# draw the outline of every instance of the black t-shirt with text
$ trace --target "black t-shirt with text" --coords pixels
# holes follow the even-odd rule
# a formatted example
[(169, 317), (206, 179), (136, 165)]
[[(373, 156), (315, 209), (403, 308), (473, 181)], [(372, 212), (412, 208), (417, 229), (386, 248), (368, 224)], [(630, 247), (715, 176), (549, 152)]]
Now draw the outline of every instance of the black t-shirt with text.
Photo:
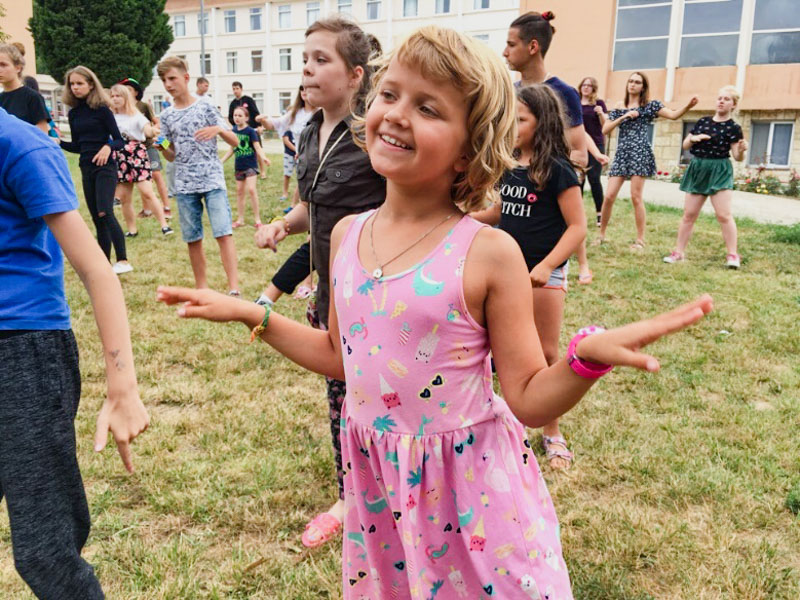
[(699, 158), (729, 158), (731, 144), (743, 139), (741, 126), (731, 119), (721, 122), (714, 121), (712, 117), (707, 116), (700, 119), (691, 130), (691, 135), (698, 135), (703, 134), (711, 136), (711, 139), (693, 144), (690, 150), (691, 154)]
[(529, 270), (544, 259), (556, 245), (565, 231), (567, 226), (558, 204), (558, 197), (564, 190), (580, 184), (574, 169), (565, 159), (557, 159), (552, 162), (550, 179), (543, 189), (538, 189), (528, 176), (528, 167), (521, 166), (505, 172), (500, 183), (500, 194), (502, 202), (500, 228), (510, 234), (518, 243), (525, 258)]
[(42, 121), (49, 121), (49, 115), (43, 97), (36, 91), (26, 86), (23, 86), (12, 91), (0, 93), (0, 106), (8, 112), (22, 120), (34, 125)]

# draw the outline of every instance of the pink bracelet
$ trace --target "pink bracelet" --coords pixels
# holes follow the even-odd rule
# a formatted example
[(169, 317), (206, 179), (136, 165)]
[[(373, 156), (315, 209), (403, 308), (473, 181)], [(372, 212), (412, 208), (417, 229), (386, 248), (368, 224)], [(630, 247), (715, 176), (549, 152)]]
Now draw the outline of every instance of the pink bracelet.
[(581, 340), (590, 335), (605, 332), (604, 328), (597, 326), (591, 326), (580, 329), (572, 339), (567, 350), (567, 360), (569, 365), (576, 374), (581, 377), (591, 379), (596, 379), (608, 373), (613, 369), (613, 365), (595, 363), (583, 359), (578, 356), (576, 352), (577, 345)]

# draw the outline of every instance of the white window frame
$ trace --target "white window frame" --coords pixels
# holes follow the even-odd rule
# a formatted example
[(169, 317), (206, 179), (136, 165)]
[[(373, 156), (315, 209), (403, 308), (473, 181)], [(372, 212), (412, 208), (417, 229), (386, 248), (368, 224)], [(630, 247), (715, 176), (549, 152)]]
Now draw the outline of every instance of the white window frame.
[(238, 72), (238, 51), (226, 51), (226, 69), (228, 74), (234, 74)]
[[(182, 15), (173, 15), (173, 29), (174, 37), (186, 37), (186, 15), (180, 14)], [(179, 22), (182, 26), (182, 33), (178, 34), (177, 26)]]
[(263, 112), (265, 108), (264, 105), (264, 92), (252, 92), (251, 96), (259, 112)]
[[(728, 0), (683, 0), (683, 6), (680, 11), (680, 38), (678, 42), (677, 59), (676, 67), (681, 68), (698, 68), (696, 67), (682, 67), (680, 64), (680, 57), (683, 47), (683, 41), (685, 38), (708, 37), (716, 37), (730, 35), (737, 35), (737, 52), (731, 65), (709, 65), (712, 66), (734, 66), (737, 64), (738, 48), (741, 43), (741, 33), (739, 30), (722, 32), (686, 34), (683, 33), (683, 27), (685, 16), (685, 5), (690, 4), (710, 4), (716, 2), (722, 2)], [(743, 0), (742, 5), (742, 13), (745, 13), (745, 1)], [(672, 9), (677, 10), (677, 6)]]
[[(409, 18), (410, 17), (417, 17), (419, 13), (419, 0), (402, 0), (402, 5), (403, 17)], [(409, 8), (408, 3), (413, 1), (413, 14), (407, 12), (407, 8)]]
[[(373, 21), (380, 20), (381, 18), (382, 0), (366, 0), (366, 21)], [(376, 12), (376, 16), (373, 18), (370, 17), (370, 7), (375, 7)]]
[(489, 10), (491, 7), (491, 0), (473, 0), (473, 10)]
[[(662, 36), (654, 36), (627, 38), (618, 38), (617, 33), (619, 21), (619, 11), (632, 10), (644, 8), (652, 8), (662, 6), (671, 6), (671, 23), (675, 18), (675, 14), (679, 7), (673, 4), (672, 0), (667, 0), (658, 3), (619, 7), (619, 0), (616, 0), (614, 30), (614, 35), (612, 41), (611, 71), (614, 72), (614, 67), (616, 55), (616, 43), (620, 41), (625, 42), (631, 42), (657, 40), (667, 40), (667, 49), (664, 67), (657, 68), (665, 68), (669, 65), (670, 49), (670, 33), (672, 30), (672, 26), (667, 30), (667, 34)], [(633, 69), (626, 68), (622, 71)], [(681, 20), (682, 18), (682, 9), (681, 12)]]
[(471, 35), (475, 39), (483, 42), (487, 44), (488, 45), (489, 44), (490, 36), (488, 33), (475, 33)]
[(237, 17), (235, 9), (228, 9), (223, 12), (224, 28), (224, 33), (236, 33), (236, 17)]
[(164, 96), (160, 94), (153, 94), (152, 101), (153, 109), (155, 116), (159, 116), (162, 111), (162, 103), (164, 99)]
[[(769, 169), (790, 169), (792, 165), (792, 155), (795, 131), (794, 126), (794, 121), (780, 120), (769, 121), (765, 120), (753, 120), (751, 125), (750, 140), (750, 147), (753, 147), (752, 140), (753, 142), (754, 129), (753, 125), (769, 123), (769, 131), (766, 148), (768, 160), (763, 166)], [(776, 125), (791, 125), (790, 143), (789, 144), (787, 164), (776, 164), (771, 162), (772, 151), (772, 147), (774, 139), (774, 130)], [(753, 163), (751, 153), (748, 152), (747, 162), (747, 166), (752, 167), (757, 167), (762, 166), (762, 163)]]
[(291, 91), (278, 91), (278, 104), (279, 114), (285, 113), (291, 106), (292, 100)]
[[(263, 7), (251, 7), (249, 10), (249, 19), (250, 31), (259, 31), (263, 30)], [(258, 27), (253, 27), (253, 23), (254, 17), (258, 19)]]
[[(279, 72), (291, 72), (292, 68), (292, 49), (289, 47), (278, 48), (279, 66)], [(286, 59), (287, 68), (283, 68), (284, 66), (284, 59)]]
[(204, 34), (205, 35), (209, 35), (209, 11), (205, 10), (202, 14), (202, 19), (201, 17), (201, 13), (197, 12), (198, 35)]
[[(292, 13), (290, 4), (284, 4), (282, 5), (278, 5), (277, 10), (278, 8), (278, 29), (291, 29), (291, 13)], [(286, 19), (286, 23), (284, 25), (283, 21), (284, 17)]]
[(337, 5), (337, 11), (342, 14), (346, 14), (351, 15), (353, 14), (353, 4), (352, 0), (338, 0)]
[[(250, 52), (251, 63), (250, 64), (251, 68), (251, 72), (256, 73), (262, 73), (264, 70), (264, 51), (261, 49), (255, 49)], [(260, 67), (259, 69), (254, 68), (256, 66), (255, 62), (258, 58)]]
[[(785, 33), (796, 33), (800, 32), (800, 27), (772, 29), (763, 29), (759, 30), (755, 29), (755, 15), (753, 14), (750, 24), (751, 26), (751, 38), (746, 59), (748, 64), (778, 64), (791, 65), (797, 63), (751, 63), (752, 49), (752, 36), (760, 34)], [(757, 8), (758, 0), (753, 0), (754, 13)]]
[[(311, 1), (306, 3), (306, 16), (307, 26), (311, 25), (321, 17), (321, 3), (318, 1)], [(313, 15), (317, 15), (315, 16), (312, 18)]]
[[(205, 59), (203, 54), (199, 54), (201, 65), (201, 72), (203, 76), (207, 76), (212, 73), (212, 54), (209, 52), (205, 53)], [(203, 71), (203, 66), (207, 67), (206, 68), (204, 73)]]
[[(435, 0), (435, 14), (450, 14), (452, 11), (452, 0)], [(447, 3), (447, 10), (444, 10), (445, 3)]]

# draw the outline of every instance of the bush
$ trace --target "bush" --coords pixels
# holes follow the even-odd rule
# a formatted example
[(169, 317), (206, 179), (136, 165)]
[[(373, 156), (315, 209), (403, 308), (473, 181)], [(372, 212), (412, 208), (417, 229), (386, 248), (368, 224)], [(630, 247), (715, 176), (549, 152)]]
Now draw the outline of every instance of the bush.
[(800, 177), (794, 168), (790, 173), (790, 177), (786, 185), (785, 191), (784, 193), (789, 196), (796, 197), (800, 197)]
[(800, 223), (790, 226), (776, 226), (773, 238), (775, 241), (792, 244), (800, 245)]

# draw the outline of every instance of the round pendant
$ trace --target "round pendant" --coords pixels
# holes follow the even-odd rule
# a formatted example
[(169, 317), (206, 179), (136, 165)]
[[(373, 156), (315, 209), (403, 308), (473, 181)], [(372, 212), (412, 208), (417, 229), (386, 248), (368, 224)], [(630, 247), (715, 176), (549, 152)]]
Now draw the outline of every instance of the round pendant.
[(374, 270), (373, 269), (372, 275), (374, 279), (380, 279), (382, 276), (382, 269), (379, 267)]

